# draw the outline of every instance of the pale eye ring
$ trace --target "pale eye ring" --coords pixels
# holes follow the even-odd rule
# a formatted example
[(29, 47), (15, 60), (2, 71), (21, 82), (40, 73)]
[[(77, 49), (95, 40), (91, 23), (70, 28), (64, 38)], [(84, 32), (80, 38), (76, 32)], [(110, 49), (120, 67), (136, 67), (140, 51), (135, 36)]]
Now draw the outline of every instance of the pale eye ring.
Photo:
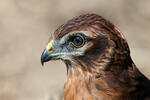
[(85, 43), (85, 39), (81, 36), (74, 36), (74, 38), (73, 36), (71, 40), (73, 41), (71, 41), (74, 46), (78, 48), (83, 46)]

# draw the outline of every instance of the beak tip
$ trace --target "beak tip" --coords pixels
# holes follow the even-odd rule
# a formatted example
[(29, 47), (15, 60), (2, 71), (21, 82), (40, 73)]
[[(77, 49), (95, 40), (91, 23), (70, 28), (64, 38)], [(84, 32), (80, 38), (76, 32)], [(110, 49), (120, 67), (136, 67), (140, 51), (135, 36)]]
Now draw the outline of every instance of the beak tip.
[(45, 61), (45, 57), (42, 53), (41, 60), (41, 65), (44, 66)]
[(51, 57), (48, 51), (45, 49), (42, 54), (41, 57), (41, 65), (44, 66), (44, 63), (50, 60), (51, 58)]
[(44, 66), (44, 62), (42, 61), (41, 60), (41, 65)]

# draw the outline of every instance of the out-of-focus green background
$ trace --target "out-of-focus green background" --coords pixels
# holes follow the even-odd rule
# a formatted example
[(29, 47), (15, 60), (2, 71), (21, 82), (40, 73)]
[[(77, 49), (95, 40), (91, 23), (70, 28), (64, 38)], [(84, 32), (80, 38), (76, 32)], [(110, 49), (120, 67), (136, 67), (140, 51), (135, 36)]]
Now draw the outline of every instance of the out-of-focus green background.
[(116, 25), (125, 36), (128, 41), (129, 45), (131, 49), (131, 54), (134, 61), (137, 66), (144, 74), (150, 78), (150, 5), (150, 0), (0, 0), (0, 100), (60, 100), (62, 93), (63, 85), (66, 79), (66, 69), (64, 64), (60, 61), (55, 61), (46, 63), (44, 67), (41, 66), (40, 61), (40, 57), (43, 50), (45, 46), (49, 39), (51, 33), (53, 33), (58, 26), (63, 23), (75, 16), (82, 14), (89, 13), (95, 13), (101, 15)]

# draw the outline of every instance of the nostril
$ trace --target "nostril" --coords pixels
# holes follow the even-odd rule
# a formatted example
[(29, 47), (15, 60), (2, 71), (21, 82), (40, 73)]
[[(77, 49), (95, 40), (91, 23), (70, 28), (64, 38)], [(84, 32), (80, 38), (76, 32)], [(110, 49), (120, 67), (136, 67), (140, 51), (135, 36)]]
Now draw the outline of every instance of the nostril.
[(49, 51), (51, 52), (53, 49), (54, 48), (50, 48)]

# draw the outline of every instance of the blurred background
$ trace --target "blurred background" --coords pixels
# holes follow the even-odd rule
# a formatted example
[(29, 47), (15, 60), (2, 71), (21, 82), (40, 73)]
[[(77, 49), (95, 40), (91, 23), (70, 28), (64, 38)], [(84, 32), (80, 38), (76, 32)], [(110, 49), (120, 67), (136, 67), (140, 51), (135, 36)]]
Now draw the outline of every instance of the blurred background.
[(44, 67), (41, 66), (40, 61), (40, 56), (48, 41), (51, 33), (53, 33), (57, 27), (73, 17), (81, 14), (90, 13), (95, 13), (100, 15), (104, 17), (109, 20), (116, 25), (125, 36), (128, 42), (131, 49), (131, 55), (134, 61), (137, 66), (144, 74), (150, 78), (150, 15), (150, 0), (0, 0), (0, 99), (3, 100), (60, 100), (61, 96), (62, 96), (63, 86), (66, 79), (66, 68), (64, 64), (60, 61), (55, 61), (46, 63)]

